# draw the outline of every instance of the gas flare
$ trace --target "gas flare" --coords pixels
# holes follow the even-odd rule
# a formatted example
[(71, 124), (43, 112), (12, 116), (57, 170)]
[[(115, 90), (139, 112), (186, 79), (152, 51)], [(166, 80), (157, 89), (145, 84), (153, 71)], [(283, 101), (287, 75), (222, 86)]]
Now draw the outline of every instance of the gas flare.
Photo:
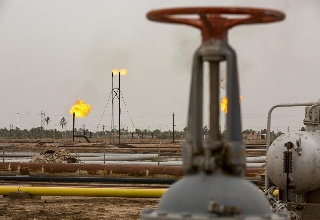
[(89, 104), (85, 104), (83, 100), (77, 100), (75, 105), (71, 106), (70, 113), (72, 116), (74, 112), (75, 113), (75, 117), (82, 118), (86, 116), (90, 111), (91, 110), (91, 106)]
[(120, 70), (117, 68), (112, 70), (113, 75), (118, 75), (116, 74), (120, 73), (120, 75), (126, 75), (127, 73), (127, 69), (120, 69)]
[[(228, 99), (227, 97), (223, 97), (225, 98), (221, 98), (220, 104), (221, 102), (220, 107), (221, 105), (221, 110), (225, 113), (227, 113)], [(239, 103), (242, 99), (242, 96), (239, 96)]]

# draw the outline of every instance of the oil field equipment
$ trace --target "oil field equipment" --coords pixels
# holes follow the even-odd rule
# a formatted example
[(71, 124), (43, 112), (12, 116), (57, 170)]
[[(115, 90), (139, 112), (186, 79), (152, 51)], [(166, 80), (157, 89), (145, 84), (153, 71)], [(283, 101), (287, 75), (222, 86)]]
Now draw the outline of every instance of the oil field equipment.
[[(222, 219), (228, 220), (237, 219), (247, 220), (252, 219), (258, 220), (266, 219), (275, 220), (290, 219), (289, 213), (285, 211), (274, 213), (267, 198), (251, 183), (243, 178), (246, 163), (245, 148), (242, 135), (237, 64), (235, 51), (229, 45), (227, 39), (228, 30), (236, 25), (277, 22), (283, 20), (286, 16), (281, 12), (273, 10), (252, 8), (199, 7), (179, 8), (153, 10), (147, 14), (147, 18), (154, 21), (183, 24), (189, 25), (200, 29), (202, 34), (202, 44), (196, 51), (193, 58), (192, 78), (189, 105), (188, 122), (188, 131), (186, 139), (182, 147), (184, 177), (172, 185), (161, 199), (157, 210), (147, 209), (141, 215), (141, 220), (152, 220), (156, 219), (167, 220), (176, 220), (187, 219), (191, 220)], [(226, 121), (226, 133), (223, 139), (220, 133), (220, 117), (219, 113), (220, 87), (219, 83), (220, 75), (220, 63), (225, 61), (227, 66), (226, 95), (228, 99)], [(205, 62), (209, 63), (209, 85), (210, 91), (209, 102), (210, 116), (209, 120), (210, 130), (208, 139), (202, 139), (203, 118), (203, 83), (204, 79), (203, 66)]]
[(305, 128), (300, 131), (286, 133), (276, 138), (268, 148), (266, 158), (266, 172), (272, 181), (279, 189), (279, 200), (287, 201), (289, 209), (300, 211), (301, 215), (301, 219), (320, 219), (320, 135), (320, 102), (305, 103), (305, 117), (303, 121)]

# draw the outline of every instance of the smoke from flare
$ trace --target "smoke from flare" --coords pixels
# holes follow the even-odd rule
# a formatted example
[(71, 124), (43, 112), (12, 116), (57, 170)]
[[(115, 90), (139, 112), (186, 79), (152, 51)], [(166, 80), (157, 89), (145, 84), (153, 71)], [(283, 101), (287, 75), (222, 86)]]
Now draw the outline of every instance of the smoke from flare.
[[(220, 107), (221, 105), (221, 110), (225, 113), (227, 113), (228, 109), (227, 110), (228, 102), (228, 98), (226, 97), (222, 98), (221, 99), (220, 104), (221, 102)], [(239, 103), (242, 99), (242, 96), (239, 96)]]
[(90, 112), (91, 108), (92, 107), (88, 104), (85, 104), (83, 100), (77, 100), (75, 105), (71, 106), (70, 113), (72, 116), (74, 112), (75, 113), (75, 117), (83, 118), (84, 117)]

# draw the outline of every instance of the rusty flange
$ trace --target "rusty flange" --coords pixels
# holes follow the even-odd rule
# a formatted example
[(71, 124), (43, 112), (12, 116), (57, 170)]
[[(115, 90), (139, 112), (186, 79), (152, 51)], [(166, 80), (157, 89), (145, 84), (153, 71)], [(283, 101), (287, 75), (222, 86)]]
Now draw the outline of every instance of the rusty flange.
[[(191, 7), (189, 8), (175, 8), (161, 9), (150, 11), (147, 15), (147, 19), (154, 21), (170, 23), (186, 24), (200, 29), (202, 33), (202, 38), (203, 42), (207, 41), (214, 38), (217, 39), (224, 39), (227, 35), (227, 30), (237, 25), (246, 24), (266, 23), (275, 22), (283, 20), (285, 16), (282, 12), (274, 10), (267, 9), (251, 8), (231, 7), (227, 8), (223, 7)], [(190, 18), (185, 15), (197, 15), (200, 17)]]

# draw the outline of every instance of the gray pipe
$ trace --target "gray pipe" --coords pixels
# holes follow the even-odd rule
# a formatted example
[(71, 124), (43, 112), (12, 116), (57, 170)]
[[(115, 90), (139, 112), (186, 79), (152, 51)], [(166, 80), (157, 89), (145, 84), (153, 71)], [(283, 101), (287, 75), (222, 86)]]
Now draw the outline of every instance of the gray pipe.
[(183, 165), (183, 169), (185, 173), (192, 173), (196, 172), (193, 166), (193, 159), (195, 155), (199, 154), (203, 151), (202, 140), (202, 126), (203, 92), (203, 68), (202, 61), (200, 53), (200, 47), (195, 53), (193, 59), (192, 79), (191, 84), (189, 104), (188, 123), (188, 129), (186, 137), (186, 141), (182, 144)]
[(209, 73), (210, 79), (210, 94), (210, 106), (209, 104), (210, 110), (210, 128), (209, 126), (210, 132), (210, 137), (211, 137), (213, 141), (219, 141), (220, 139), (220, 129), (219, 131), (220, 123), (220, 110), (218, 106), (219, 106), (220, 94), (219, 96), (220, 90), (220, 79), (219, 66), (219, 62), (215, 61), (211, 61), (210, 63), (209, 61), (210, 67), (210, 75)]
[(227, 91), (228, 103), (227, 110), (228, 108), (227, 119), (227, 126), (226, 141), (237, 142), (242, 142), (243, 136), (242, 138), (241, 119), (240, 107), (239, 96), (239, 88), (237, 68), (237, 64), (236, 55), (234, 51), (231, 47), (227, 46), (224, 49), (227, 61)]

